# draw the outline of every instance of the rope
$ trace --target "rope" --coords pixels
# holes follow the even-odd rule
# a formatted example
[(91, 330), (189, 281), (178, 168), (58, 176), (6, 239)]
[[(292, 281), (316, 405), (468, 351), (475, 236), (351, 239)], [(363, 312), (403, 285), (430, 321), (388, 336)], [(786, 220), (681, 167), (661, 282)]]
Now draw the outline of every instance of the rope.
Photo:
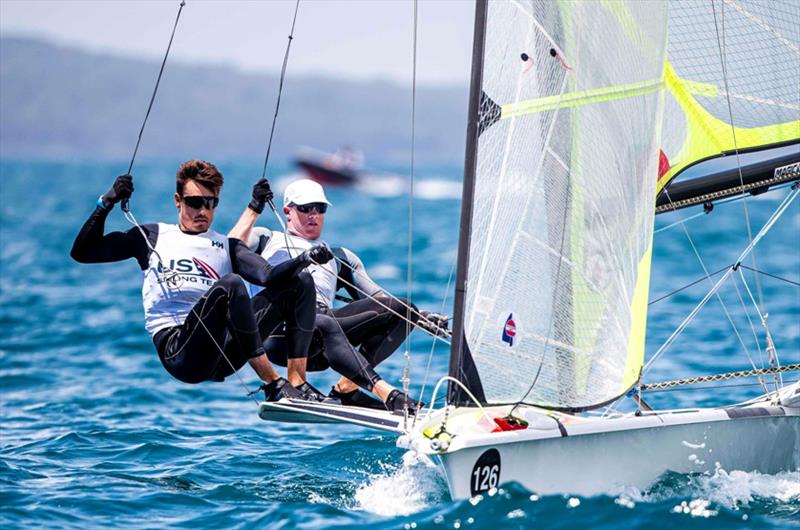
[(648, 307), (649, 306), (661, 301), (687, 289), (709, 278), (711, 278), (728, 269), (733, 265), (727, 265), (709, 275), (698, 279), (680, 288), (675, 290), (652, 301), (648, 303)]
[[(431, 346), (427, 361), (422, 384), (417, 402), (421, 402), (426, 388), (436, 344), (436, 340), (431, 340)], [(447, 300), (450, 287), (455, 269), (455, 259), (452, 264), (440, 310), (440, 313), (443, 313)], [(412, 429), (416, 424), (417, 418), (416, 415), (412, 424)]]
[[(127, 220), (138, 228), (148, 247), (156, 257), (162, 270), (161, 274), (164, 278), (168, 288), (173, 289), (180, 292), (180, 286), (175, 280), (178, 276), (177, 272), (171, 270), (165, 266), (160, 255), (151, 244), (143, 230), (129, 209), (126, 201), (122, 201), (122, 209)], [(140, 131), (139, 136), (129, 168), (128, 173), (131, 171), (146, 123), (152, 108), (173, 40), (182, 9), (186, 2), (182, 0), (178, 12), (167, 49), (160, 69), (154, 90)], [(242, 377), (206, 325), (193, 307), (191, 311), (196, 317), (200, 324), (207, 333), (218, 350), (236, 375), (247, 396), (251, 397), (258, 406), (258, 400), (254, 397), (254, 392), (250, 392)], [(277, 104), (272, 126), (264, 167), (265, 172), (277, 116), (281, 93), (292, 35), (290, 34), (282, 70)], [(299, 0), (297, 0), (292, 26), (293, 34), (299, 4)], [(274, 206), (270, 200), (270, 206), (275, 210)]]
[[(755, 367), (749, 352), (740, 335), (718, 291), (721, 286), (738, 266), (742, 259), (754, 248), (765, 232), (769, 230), (777, 219), (783, 212), (796, 194), (796, 189), (785, 199), (759, 233), (739, 256), (735, 264), (727, 270), (717, 283), (713, 285), (709, 292), (684, 320), (657, 351), (645, 366), (643, 373), (647, 371), (658, 358), (665, 352), (705, 305), (715, 295), (722, 306), (723, 310), (737, 337), (745, 350), (753, 368)], [(712, 279), (685, 225), (682, 225), (683, 230), (709, 281)], [(672, 202), (668, 190), (665, 190), (667, 199)]]
[(763, 271), (752, 268), (742, 264), (740, 264), (740, 267), (775, 279), (800, 287), (800, 282), (795, 281), (788, 279)]
[[(175, 34), (182, 10), (186, 2), (182, 0), (179, 6), (178, 12), (175, 20), (169, 41), (157, 78), (142, 125), (139, 132), (137, 140), (127, 172), (127, 175), (131, 173), (134, 163), (147, 121), (149, 117), (160, 83)], [(125, 199), (121, 201), (121, 208), (123, 212), (129, 212), (129, 199)]]
[[(345, 285), (350, 287), (366, 297), (377, 303), (390, 312), (404, 320), (408, 323), (415, 325), (424, 332), (450, 346), (450, 342), (438, 334), (435, 334), (424, 328), (419, 326), (419, 321), (422, 320), (435, 326), (435, 323), (390, 293), (386, 291), (382, 291), (387, 297), (401, 305), (407, 309), (407, 314), (413, 314), (419, 318), (416, 324), (406, 316), (402, 315), (382, 302), (376, 297), (370, 294), (344, 279), (339, 276), (338, 280)], [(333, 258), (338, 262), (354, 271), (352, 265), (336, 257)], [(442, 329), (443, 334), (448, 337), (451, 336), (450, 330)], [(328, 273), (332, 272), (324, 268)]]
[[(147, 109), (146, 113), (139, 132), (137, 140), (127, 172), (131, 173), (147, 121), (150, 115), (171, 48), (183, 8), (186, 4), (185, 0), (181, 0), (170, 37)], [(177, 280), (179, 276), (177, 272), (172, 270), (165, 266), (162, 258), (150, 242), (147, 236), (129, 208), (129, 199), (124, 199), (121, 203), (121, 209), (126, 220), (137, 228), (149, 249), (155, 256), (161, 268), (161, 274), (168, 288), (180, 291), (180, 285)], [(249, 390), (241, 376), (209, 330), (193, 307), (191, 311), (197, 318), (199, 323), (207, 332), (217, 348), (236, 374), (245, 391), (249, 396)], [(258, 400), (254, 400), (258, 405)]]
[[(664, 392), (671, 392), (691, 390), (716, 390), (724, 388), (750, 387), (757, 386), (761, 386), (761, 383), (742, 383), (738, 384), (706, 386), (690, 388), (676, 388), (654, 389), (649, 391), (653, 393)], [(792, 384), (798, 381), (790, 381), (789, 384)]]
[[(759, 316), (762, 326), (765, 330), (766, 348), (768, 355), (769, 365), (780, 367), (780, 361), (769, 329), (767, 323), (768, 314), (762, 314), (757, 304), (756, 304), (751, 291), (741, 268), (738, 271), (743, 285)], [(776, 392), (779, 390), (778, 375), (773, 375), (773, 381)], [(761, 353), (760, 346), (759, 344), (759, 353)], [(750, 318), (748, 313), (748, 315), (748, 321)], [(762, 366), (764, 364), (762, 359)]]
[(758, 376), (793, 371), (800, 371), (800, 363), (778, 367), (774, 367), (754, 369), (688, 378), (674, 380), (641, 385), (641, 391), (661, 390), (675, 387), (700, 383), (721, 381), (752, 376)]
[[(730, 92), (728, 81), (726, 54), (727, 47), (725, 37), (725, 1), (722, 2), (721, 15), (721, 22), (722, 28), (721, 39), (716, 13), (715, 2), (712, 1), (712, 11), (714, 18), (715, 30), (717, 37), (718, 47), (725, 88), (727, 106), (739, 178), (742, 191), (741, 195), (748, 237), (751, 244), (753, 237), (750, 217), (746, 194), (744, 187), (743, 176), (740, 159), (732, 109)], [(756, 306), (764, 306), (763, 294), (760, 279), (756, 276), (756, 281), (759, 298), (759, 302)], [(751, 255), (754, 268), (757, 267), (756, 256), (755, 250)]]
[[(267, 168), (275, 129), (280, 106), (281, 97), (290, 50), (293, 39), (293, 35), (299, 8), (299, 0), (297, 0), (295, 7), (292, 24), (284, 57), (280, 76), (278, 94), (269, 137), (262, 173), (262, 178), (266, 177)], [(273, 203), (269, 201), (271, 208), (277, 212)]]
[[(443, 334), (434, 334), (425, 328), (420, 326), (418, 322), (423, 321), (435, 326), (435, 323), (416, 310), (410, 305), (386, 291), (380, 291), (389, 299), (408, 309), (411, 314), (415, 315), (418, 319), (417, 323), (413, 323), (410, 319), (396, 311), (384, 303), (377, 297), (368, 293), (354, 284), (337, 275), (337, 281), (353, 289), (364, 297), (373, 301), (391, 313), (407, 322), (413, 324), (422, 331), (449, 346), (450, 342), (444, 336), (451, 337), (451, 330), (439, 328)], [(334, 256), (335, 261), (355, 272), (357, 271), (351, 264)], [(298, 250), (302, 247), (289, 246), (287, 232), (283, 232), (287, 247), (287, 251), (291, 257), (291, 249)], [(331, 275), (337, 274), (326, 267), (320, 267), (320, 269)], [(273, 210), (280, 223), (285, 226), (282, 220), (277, 212)], [(348, 303), (354, 301), (351, 299), (343, 299)]]
[[(416, 81), (417, 59), (418, 1), (414, 0), (413, 5), (412, 88), (411, 115), (411, 130), (410, 171), (408, 205), (408, 238), (406, 299), (411, 300), (413, 285), (413, 207), (415, 170), (415, 128), (416, 106)], [(412, 325), (410, 318), (410, 307), (406, 306), (406, 334), (404, 352), (404, 365), (402, 382), (404, 394), (404, 427), (408, 421), (408, 408), (405, 402), (408, 398), (410, 378), (411, 359), (410, 354), (410, 336)]]

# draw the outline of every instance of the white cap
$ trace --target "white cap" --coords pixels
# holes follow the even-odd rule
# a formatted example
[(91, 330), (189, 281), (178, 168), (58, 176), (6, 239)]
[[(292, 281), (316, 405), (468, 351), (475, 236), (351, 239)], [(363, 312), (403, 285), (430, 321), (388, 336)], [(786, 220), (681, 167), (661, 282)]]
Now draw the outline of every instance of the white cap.
[(309, 179), (301, 179), (292, 182), (284, 189), (284, 206), (291, 204), (301, 205), (313, 203), (320, 203), (331, 204), (327, 199), (321, 185), (314, 181)]

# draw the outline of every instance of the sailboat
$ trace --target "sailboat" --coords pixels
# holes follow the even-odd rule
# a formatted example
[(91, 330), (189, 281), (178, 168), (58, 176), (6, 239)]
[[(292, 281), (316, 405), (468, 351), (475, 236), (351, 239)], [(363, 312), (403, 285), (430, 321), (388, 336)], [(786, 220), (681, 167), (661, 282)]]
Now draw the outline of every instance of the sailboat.
[[(477, 1), (450, 373), (439, 382), (429, 403), (446, 384), (446, 405), (413, 418), (331, 405), (294, 402), (261, 403), (262, 419), (352, 423), (399, 433), (398, 444), (439, 461), (454, 500), (484, 494), (512, 480), (538, 493), (596, 494), (627, 485), (645, 489), (666, 472), (697, 473), (721, 468), (772, 473), (800, 469), (800, 383), (782, 386), (776, 376), (774, 389), (751, 401), (713, 408), (653, 411), (642, 397), (649, 284), (655, 214), (702, 204), (710, 211), (714, 204), (777, 188), (790, 189), (768, 223), (751, 238), (735, 264), (719, 278), (679, 330), (716, 293), (800, 193), (800, 69), (800, 9), (791, 4), (763, 4), (726, 0), (707, 2)], [(683, 182), (675, 178), (698, 162), (722, 156), (735, 160), (732, 168)], [(738, 160), (741, 153), (778, 147), (784, 150), (743, 166)], [(630, 413), (615, 412), (615, 403), (633, 398), (638, 408)], [(783, 368), (771, 354), (771, 366), (752, 373), (779, 373)]]

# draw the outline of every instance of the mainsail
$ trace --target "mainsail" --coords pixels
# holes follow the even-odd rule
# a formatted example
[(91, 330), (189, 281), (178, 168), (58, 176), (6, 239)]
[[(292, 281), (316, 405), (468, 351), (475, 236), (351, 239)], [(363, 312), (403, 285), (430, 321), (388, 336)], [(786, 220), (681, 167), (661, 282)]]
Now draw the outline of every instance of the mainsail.
[[(522, 402), (560, 409), (589, 409), (616, 398), (636, 383), (642, 368), (655, 195), (658, 170), (667, 34), (667, 7), (666, 3), (606, 1), (602, 2), (499, 1), (478, 3), (464, 200), (456, 293), (455, 328), (450, 372), (482, 402), (493, 404)], [(450, 385), (449, 403), (471, 404), (457, 385)]]
[[(719, 156), (789, 144), (793, 147), (783, 152), (772, 168), (800, 161), (800, 89), (797, 84), (800, 73), (800, 2), (786, 2), (722, 0), (703, 2), (691, 0), (672, 0), (670, 4), (669, 51), (665, 74), (667, 88), (661, 145), (670, 168), (659, 179), (659, 190), (684, 169), (700, 161)], [(746, 191), (762, 191), (765, 186), (779, 184), (791, 178), (790, 172), (784, 171), (779, 183), (766, 160), (742, 175), (736, 167), (726, 180), (720, 171), (712, 179), (679, 187), (676, 193), (661, 193), (658, 206), (666, 211), (672, 202), (678, 207), (692, 197), (710, 193), (725, 197), (724, 190), (744, 183)]]

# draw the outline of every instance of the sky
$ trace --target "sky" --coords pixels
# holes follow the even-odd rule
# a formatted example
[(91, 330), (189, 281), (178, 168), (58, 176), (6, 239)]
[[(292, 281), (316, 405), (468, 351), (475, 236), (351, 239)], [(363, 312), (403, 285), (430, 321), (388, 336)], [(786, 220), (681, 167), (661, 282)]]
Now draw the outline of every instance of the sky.
[[(411, 84), (413, 68), (414, 3), (410, 0), (301, 0), (289, 62), (289, 74), (322, 75), (353, 80), (381, 79)], [(36, 36), (57, 43), (93, 51), (161, 60), (181, 1), (173, 0), (0, 0), (0, 33), (4, 36)], [(280, 72), (295, 5), (295, 0), (186, 0), (169, 60), (199, 64), (225, 64), (247, 72)], [(468, 83), (470, 63), (474, 5), (470, 0), (420, 0), (418, 4), (417, 41), (417, 83), (427, 85)]]

